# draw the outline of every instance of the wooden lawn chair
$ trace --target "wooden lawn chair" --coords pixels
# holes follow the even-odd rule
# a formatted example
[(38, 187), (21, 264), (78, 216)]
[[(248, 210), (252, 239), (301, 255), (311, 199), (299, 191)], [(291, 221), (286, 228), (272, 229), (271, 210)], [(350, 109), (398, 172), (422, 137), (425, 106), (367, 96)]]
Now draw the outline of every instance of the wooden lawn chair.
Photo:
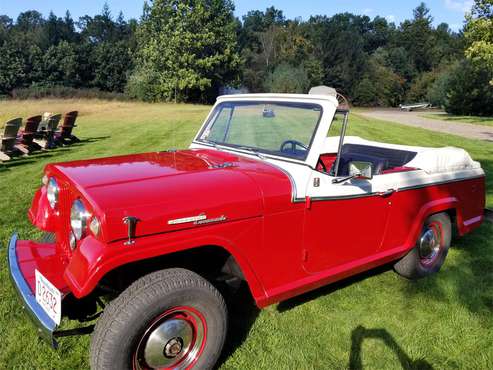
[(55, 140), (57, 144), (61, 144), (66, 145), (75, 143), (80, 141), (76, 136), (72, 134), (73, 129), (76, 127), (75, 123), (78, 115), (78, 111), (73, 111), (65, 114), (62, 126), (61, 126), (59, 131), (55, 133)]

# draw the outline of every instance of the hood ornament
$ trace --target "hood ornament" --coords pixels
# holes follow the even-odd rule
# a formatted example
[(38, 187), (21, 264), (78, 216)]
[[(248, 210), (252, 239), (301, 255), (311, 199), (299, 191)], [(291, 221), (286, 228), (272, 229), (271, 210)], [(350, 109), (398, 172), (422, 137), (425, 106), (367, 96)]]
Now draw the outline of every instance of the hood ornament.
[(123, 223), (127, 225), (128, 227), (128, 240), (123, 244), (126, 245), (131, 245), (135, 244), (135, 233), (136, 225), (139, 220), (138, 218), (131, 216), (127, 216), (123, 218)]

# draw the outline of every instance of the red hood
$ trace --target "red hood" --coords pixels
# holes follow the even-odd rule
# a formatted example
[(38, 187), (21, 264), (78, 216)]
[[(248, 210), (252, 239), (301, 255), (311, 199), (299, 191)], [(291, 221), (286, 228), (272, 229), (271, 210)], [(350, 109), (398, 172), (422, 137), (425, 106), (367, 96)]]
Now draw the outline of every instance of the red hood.
[(139, 218), (136, 233), (139, 236), (198, 226), (191, 223), (168, 224), (169, 220), (198, 216), (204, 214), (208, 219), (225, 218), (224, 222), (262, 215), (265, 208), (265, 193), (270, 194), (275, 187), (277, 193), (271, 195), (278, 201), (280, 195), (284, 202), (289, 201), (291, 194), (291, 185), (286, 175), (274, 167), (259, 160), (251, 159), (216, 150), (184, 150), (186, 151), (149, 153), (79, 161), (50, 165), (46, 171), (65, 177), (77, 190), (103, 220), (103, 236), (108, 241), (125, 238), (127, 234), (127, 227), (121, 220), (126, 216), (133, 216)]

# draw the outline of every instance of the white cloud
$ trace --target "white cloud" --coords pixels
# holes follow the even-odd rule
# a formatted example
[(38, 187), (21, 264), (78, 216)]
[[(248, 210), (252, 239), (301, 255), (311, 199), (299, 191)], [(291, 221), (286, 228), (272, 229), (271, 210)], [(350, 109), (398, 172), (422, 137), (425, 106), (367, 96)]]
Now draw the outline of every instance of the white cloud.
[(393, 15), (388, 15), (384, 17), (386, 18), (385, 19), (389, 22), (395, 22), (395, 16)]
[(374, 9), (370, 8), (367, 8), (363, 9), (362, 13), (366, 15), (368, 15), (374, 12)]
[(445, 6), (446, 8), (450, 10), (464, 13), (466, 12), (470, 12), (472, 5), (473, 7), (474, 1), (472, 0), (444, 0)]

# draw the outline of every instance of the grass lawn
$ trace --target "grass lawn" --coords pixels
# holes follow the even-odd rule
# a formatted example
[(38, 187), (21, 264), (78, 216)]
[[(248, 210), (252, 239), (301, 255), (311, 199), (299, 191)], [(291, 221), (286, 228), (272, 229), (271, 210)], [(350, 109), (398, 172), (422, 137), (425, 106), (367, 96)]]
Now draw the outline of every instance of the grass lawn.
[(466, 116), (458, 116), (450, 114), (443, 112), (438, 113), (432, 113), (422, 114), (423, 117), (451, 122), (461, 122), (479, 125), (489, 126), (493, 126), (493, 117)]
[[(442, 271), (433, 277), (414, 282), (401, 278), (389, 268), (382, 268), (330, 286), (260, 311), (242, 301), (235, 305), (230, 340), (220, 365), (220, 369), (344, 369), (348, 368), (385, 369), (493, 369), (493, 225), (485, 224), (473, 234), (454, 241)], [(36, 337), (36, 332), (23, 312), (11, 286), (7, 272), (5, 247), (12, 232), (18, 231), (23, 239), (36, 237), (37, 233), (29, 223), (26, 213), (35, 190), (40, 185), (44, 165), (51, 162), (186, 147), (209, 110), (207, 106), (66, 100), (18, 102), (0, 101), (0, 122), (15, 116), (38, 114), (46, 110), (63, 112), (76, 109), (81, 112), (76, 133), (84, 141), (79, 144), (17, 160), (7, 165), (7, 169), (0, 171), (0, 297), (0, 369), (83, 369), (88, 367), (89, 336), (61, 339), (61, 349), (53, 351)], [(493, 207), (493, 143), (463, 139), (458, 137), (390, 123), (365, 119), (354, 115), (350, 120), (350, 133), (368, 138), (397, 143), (434, 146), (459, 146), (467, 149), (474, 159), (481, 162), (488, 175), (488, 206)]]

